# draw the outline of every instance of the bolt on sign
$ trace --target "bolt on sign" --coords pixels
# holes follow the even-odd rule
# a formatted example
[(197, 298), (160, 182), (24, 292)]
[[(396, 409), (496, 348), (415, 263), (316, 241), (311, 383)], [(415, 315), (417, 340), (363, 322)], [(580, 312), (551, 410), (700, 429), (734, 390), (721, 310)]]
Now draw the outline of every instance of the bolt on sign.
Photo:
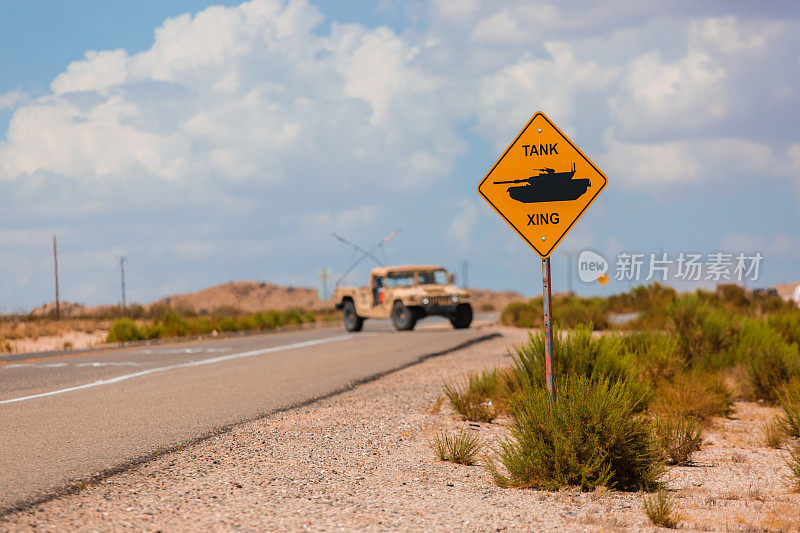
[(544, 259), (548, 257), (607, 184), (607, 177), (541, 112), (537, 112), (530, 120), (478, 185), (478, 192), (505, 221)]

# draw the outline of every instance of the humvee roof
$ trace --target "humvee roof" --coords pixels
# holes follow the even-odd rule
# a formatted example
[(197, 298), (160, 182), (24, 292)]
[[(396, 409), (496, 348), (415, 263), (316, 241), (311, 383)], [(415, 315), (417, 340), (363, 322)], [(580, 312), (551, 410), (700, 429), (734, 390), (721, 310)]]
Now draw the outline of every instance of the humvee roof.
[(428, 272), (440, 270), (444, 270), (441, 266), (431, 265), (400, 265), (402, 266), (380, 267), (375, 268), (371, 271), (371, 275), (376, 276), (385, 276), (390, 273), (403, 272)]

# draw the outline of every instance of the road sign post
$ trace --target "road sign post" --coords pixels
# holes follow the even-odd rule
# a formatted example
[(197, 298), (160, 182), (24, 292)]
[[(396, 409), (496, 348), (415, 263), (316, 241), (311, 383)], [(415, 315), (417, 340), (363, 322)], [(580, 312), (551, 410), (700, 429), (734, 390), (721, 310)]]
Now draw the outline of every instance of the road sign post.
[(542, 259), (543, 281), (543, 300), (545, 348), (545, 364), (546, 384), (551, 404), (555, 399), (555, 387), (553, 369), (554, 358), (553, 347), (551, 288), (551, 272), (550, 257)]
[(555, 399), (554, 394), (551, 279), (550, 256), (557, 246), (607, 184), (607, 178), (550, 119), (538, 111), (519, 133), (478, 185), (478, 193), (542, 259), (546, 382), (551, 401)]

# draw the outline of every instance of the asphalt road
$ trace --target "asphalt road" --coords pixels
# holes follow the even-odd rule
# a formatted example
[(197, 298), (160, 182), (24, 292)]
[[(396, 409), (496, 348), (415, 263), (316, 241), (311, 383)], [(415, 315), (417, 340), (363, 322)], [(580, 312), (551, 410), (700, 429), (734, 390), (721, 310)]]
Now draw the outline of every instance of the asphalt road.
[[(363, 332), (354, 335), (336, 328), (137, 347), (79, 354), (60, 354), (24, 359), (0, 361), (0, 512), (41, 499), (96, 476), (121, 468), (154, 454), (202, 438), (237, 423), (329, 395), (357, 383), (414, 363), (432, 354), (444, 352), (490, 335), (486, 329), (455, 330), (426, 320), (413, 332), (394, 332), (386, 321), (368, 321)], [(477, 320), (495, 318), (483, 314)]]

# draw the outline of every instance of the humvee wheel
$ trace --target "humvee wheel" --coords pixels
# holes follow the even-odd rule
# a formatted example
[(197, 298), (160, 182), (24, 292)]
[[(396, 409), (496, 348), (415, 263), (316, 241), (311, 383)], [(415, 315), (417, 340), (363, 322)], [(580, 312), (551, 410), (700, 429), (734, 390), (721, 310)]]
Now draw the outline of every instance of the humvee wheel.
[(411, 330), (415, 327), (416, 321), (416, 315), (413, 310), (404, 305), (401, 301), (395, 301), (392, 311), (392, 321), (396, 329), (404, 331), (407, 330)]
[(361, 331), (364, 319), (357, 315), (355, 307), (353, 302), (348, 300), (344, 304), (343, 309), (344, 323), (346, 331), (354, 332)]
[(467, 303), (463, 304), (459, 304), (454, 315), (450, 316), (449, 319), (452, 325), (456, 329), (466, 329), (471, 325), (473, 314), (472, 308), (470, 304)]

